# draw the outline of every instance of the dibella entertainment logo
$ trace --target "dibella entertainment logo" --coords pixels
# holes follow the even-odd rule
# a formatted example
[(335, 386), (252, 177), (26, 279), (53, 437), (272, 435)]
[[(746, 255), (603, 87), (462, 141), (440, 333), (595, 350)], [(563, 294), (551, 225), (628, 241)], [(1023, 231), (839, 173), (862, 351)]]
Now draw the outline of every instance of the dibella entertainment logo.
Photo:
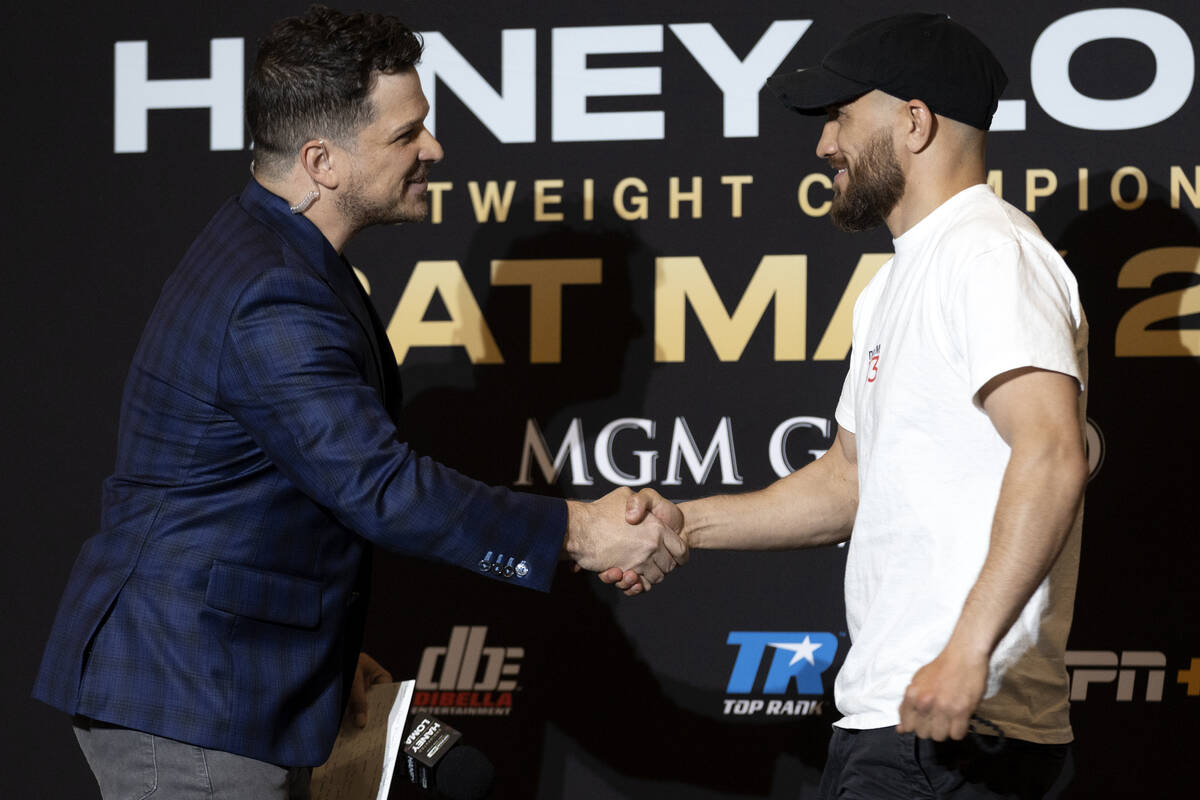
[[(738, 652), (727, 687), (727, 694), (754, 695), (764, 655), (769, 647), (774, 651), (759, 693), (764, 697), (725, 698), (723, 714), (730, 715), (813, 716), (822, 715), (824, 689), (821, 675), (833, 662), (838, 647), (837, 636), (826, 632), (783, 632), (733, 631), (728, 635), (727, 644), (739, 646)], [(770, 695), (788, 695), (789, 686), (794, 686), (795, 694), (814, 696), (807, 699), (788, 697), (766, 697)]]
[(523, 647), (485, 647), (487, 626), (453, 626), (447, 646), (427, 647), (423, 653), (415, 684), (416, 691), (413, 698), (413, 712), (447, 715), (509, 715), (513, 704), (513, 693), (517, 688), (516, 679), (524, 653)]

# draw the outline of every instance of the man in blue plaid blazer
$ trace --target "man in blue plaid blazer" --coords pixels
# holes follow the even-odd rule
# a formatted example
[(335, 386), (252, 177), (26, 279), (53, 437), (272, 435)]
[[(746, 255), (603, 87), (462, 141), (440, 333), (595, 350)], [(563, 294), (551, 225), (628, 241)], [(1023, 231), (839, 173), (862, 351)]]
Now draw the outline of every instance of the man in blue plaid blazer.
[(661, 522), (634, 528), (623, 523), (627, 490), (586, 505), (483, 486), (409, 449), (397, 436), (401, 396), (396, 362), (379, 318), (340, 251), (348, 239), (368, 225), (425, 218), (427, 170), (443, 151), (423, 123), (429, 108), (412, 65), (420, 54), (420, 41), (394, 18), (316, 9), (278, 24), (263, 43), (247, 91), (247, 117), (255, 145), (254, 180), (217, 212), (169, 279), (144, 332), (125, 386), (116, 469), (104, 486), (101, 532), (86, 541), (71, 574), (37, 678), (35, 696), (77, 717), (77, 732), (105, 796), (192, 796), (181, 782), (202, 763), (202, 783), (218, 797), (302, 797), (303, 768), (321, 763), (329, 753), (354, 680), (362, 634), (371, 544), (480, 572), (488, 577), (546, 591), (562, 550), (586, 569), (635, 568), (650, 586), (687, 556), (682, 542)]

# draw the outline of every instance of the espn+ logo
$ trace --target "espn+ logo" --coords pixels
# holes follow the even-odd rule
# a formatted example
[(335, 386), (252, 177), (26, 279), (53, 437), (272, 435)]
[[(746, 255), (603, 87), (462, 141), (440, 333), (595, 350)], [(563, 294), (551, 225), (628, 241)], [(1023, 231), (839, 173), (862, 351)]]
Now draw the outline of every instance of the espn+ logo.
[[(762, 695), (742, 698), (728, 697), (723, 701), (725, 715), (816, 716), (823, 714), (823, 700), (773, 697), (788, 694), (789, 687), (794, 687), (794, 694), (824, 697), (822, 675), (833, 663), (838, 647), (838, 638), (829, 632), (787, 632), (731, 631), (726, 644), (738, 646), (738, 651), (726, 690), (731, 695)], [(768, 663), (761, 684), (759, 678), (764, 662)]]
[[(1121, 651), (1119, 660), (1117, 651), (1066, 651), (1065, 664), (1071, 672), (1070, 685), (1070, 700), (1076, 702), (1089, 699), (1089, 687), (1098, 684), (1117, 684), (1112, 695), (1118, 703), (1135, 701), (1135, 689), (1144, 686), (1144, 701), (1149, 702), (1162, 702), (1167, 661), (1164, 653), (1157, 651), (1128, 651)], [(1145, 680), (1138, 680), (1140, 674)]]

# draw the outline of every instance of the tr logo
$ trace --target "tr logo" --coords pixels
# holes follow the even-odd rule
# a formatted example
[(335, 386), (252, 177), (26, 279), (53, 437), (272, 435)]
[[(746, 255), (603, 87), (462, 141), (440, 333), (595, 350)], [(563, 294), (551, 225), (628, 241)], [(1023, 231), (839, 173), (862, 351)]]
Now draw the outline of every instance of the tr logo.
[(424, 650), (415, 684), (417, 690), (499, 691), (504, 692), (516, 690), (516, 679), (520, 666), (519, 660), (525, 655), (523, 647), (484, 647), (487, 626), (453, 626), (448, 646), (429, 647)]
[(786, 694), (789, 683), (794, 682), (797, 693), (803, 695), (820, 695), (824, 693), (821, 675), (832, 663), (837, 650), (837, 637), (827, 632), (780, 632), (734, 631), (728, 635), (727, 644), (737, 645), (739, 649), (726, 692), (733, 694), (747, 694), (753, 691), (762, 660), (767, 648), (772, 648), (774, 652), (762, 689), (763, 694)]

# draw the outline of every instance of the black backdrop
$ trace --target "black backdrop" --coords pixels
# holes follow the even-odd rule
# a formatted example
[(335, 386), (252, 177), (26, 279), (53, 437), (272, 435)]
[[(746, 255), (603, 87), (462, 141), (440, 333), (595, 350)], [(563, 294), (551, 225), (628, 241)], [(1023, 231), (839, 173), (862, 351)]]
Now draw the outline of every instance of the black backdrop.
[[(491, 482), (592, 499), (620, 482), (653, 486), (674, 499), (757, 488), (826, 447), (848, 346), (848, 302), (891, 244), (884, 230), (851, 238), (822, 219), (828, 170), (813, 154), (821, 123), (783, 110), (754, 77), (813, 63), (850, 27), (912, 6), (896, 2), (631, 2), (573, 4), (528, 0), (506, 4), (378, 3), (433, 36), (423, 72), (447, 158), (439, 168), (441, 221), (368, 231), (348, 247), (403, 357), (409, 438), (418, 449)], [(1200, 342), (1200, 171), (1195, 153), (1200, 13), (1192, 0), (1146, 3), (1128, 11), (1050, 0), (1038, 4), (948, 3), (945, 9), (987, 39), (1011, 76), (1000, 128), (989, 138), (994, 189), (1031, 214), (1075, 271), (1092, 328), (1092, 469), (1072, 651), (1075, 796), (1175, 796), (1190, 791), (1200, 702), (1195, 486)], [(99, 483), (112, 465), (121, 381), (162, 282), (213, 209), (247, 179), (247, 142), (219, 118), (240, 109), (238, 52), (251, 64), (257, 38), (275, 18), (303, 10), (302, 4), (49, 3), (10, 7), (5, 34), (6, 386), (3, 712), (3, 797), (88, 797), (95, 791), (62, 715), (27, 699), (42, 645), (75, 552), (96, 523)], [(448, 716), (499, 765), (498, 795), (511, 798), (777, 798), (813, 795), (834, 710), (831, 683), (847, 647), (840, 589), (844, 550), (776, 554), (703, 553), (650, 595), (629, 601), (589, 577), (560, 573), (551, 596), (534, 595), (453, 570), (381, 555), (367, 647), (398, 676), (423, 677), (421, 701)], [(237, 80), (213, 86), (216, 108), (116, 112), (118, 94), (153, 91), (117, 79), (115, 63), (145, 47), (148, 80), (207, 79), (214, 38), (222, 69)], [(821, 641), (816, 667), (789, 675), (758, 642), (803, 640)], [(506, 219), (476, 219), (490, 180), (500, 201), (513, 181)], [(414, 614), (412, 598), (430, 591), (446, 601)], [(549, 480), (530, 441), (548, 464), (562, 454), (557, 480)]]

